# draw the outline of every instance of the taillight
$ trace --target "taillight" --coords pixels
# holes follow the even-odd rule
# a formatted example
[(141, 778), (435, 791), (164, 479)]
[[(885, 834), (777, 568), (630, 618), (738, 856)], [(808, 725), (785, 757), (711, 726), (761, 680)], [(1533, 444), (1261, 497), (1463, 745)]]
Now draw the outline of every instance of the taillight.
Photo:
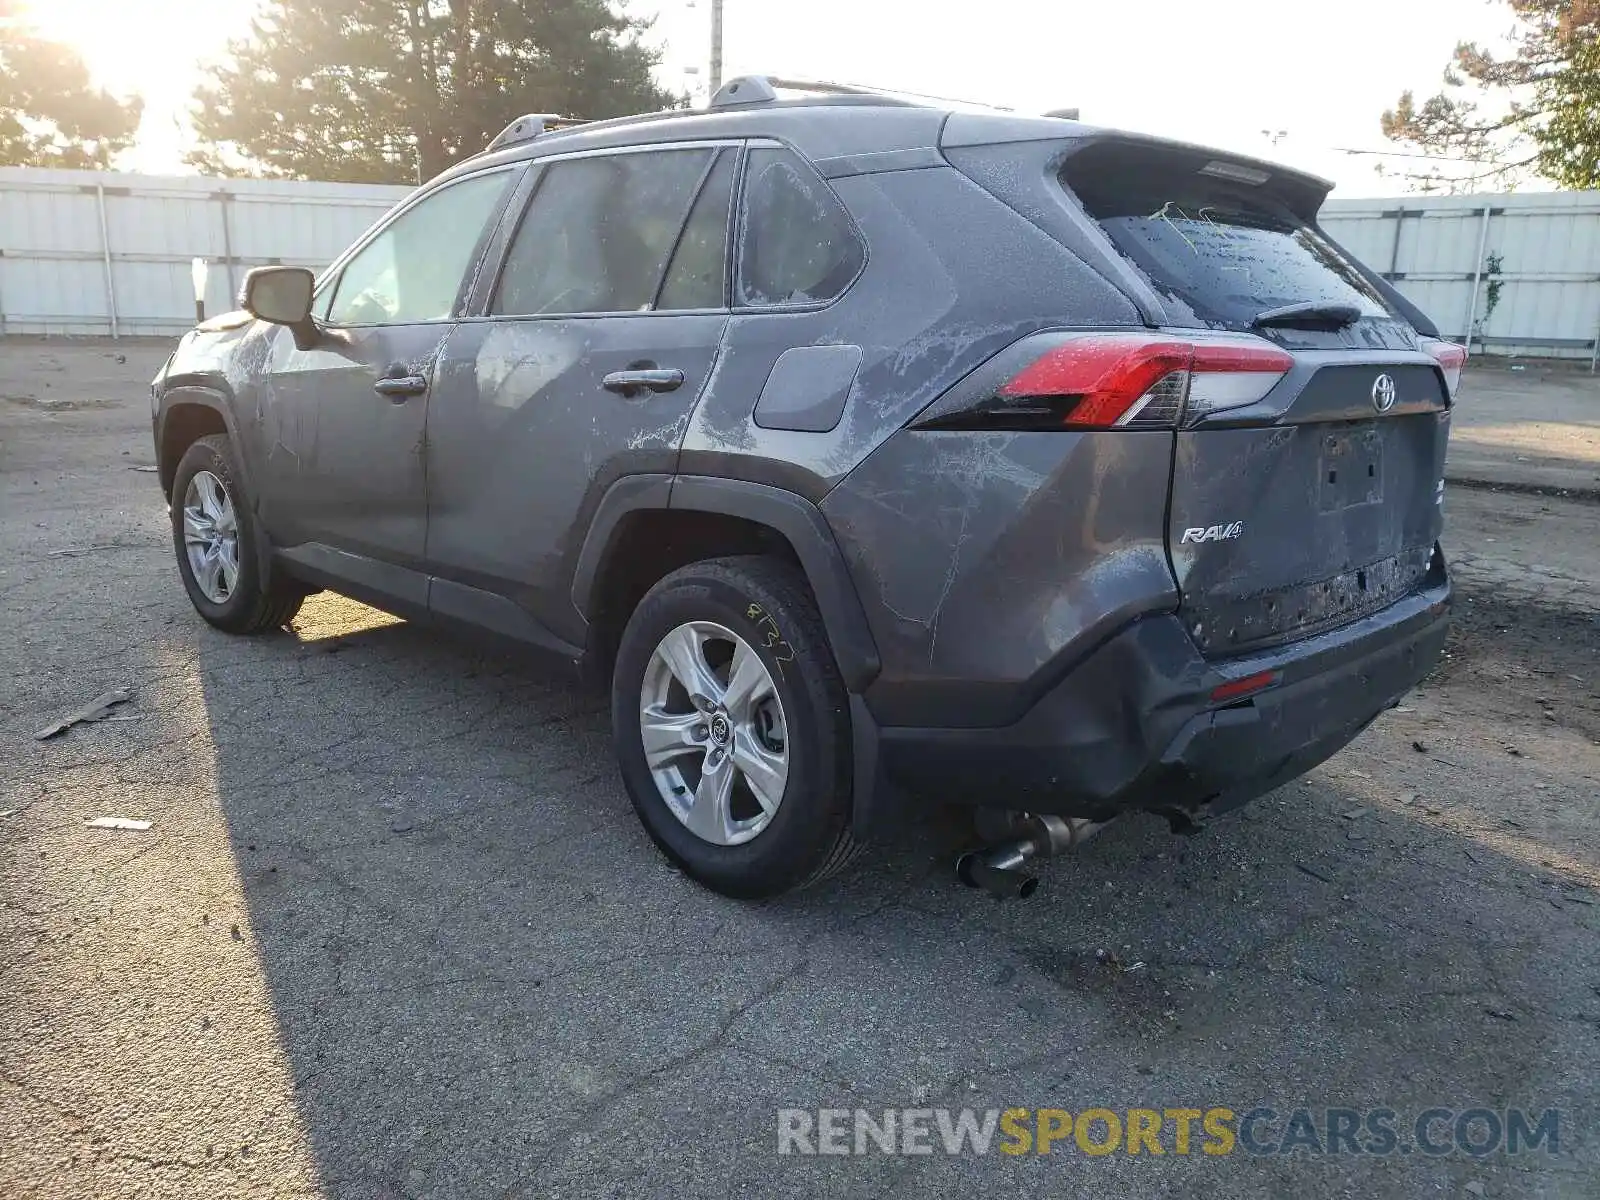
[(1421, 344), (1421, 348), (1438, 362), (1445, 379), (1449, 396), (1453, 400), (1457, 394), (1463, 369), (1468, 357), (1468, 351), (1465, 346), (1438, 339), (1424, 339)]
[(923, 427), (946, 428), (1101, 430), (1114, 428), (1169, 429), (1207, 414), (1252, 404), (1264, 398), (1295, 363), (1290, 354), (1257, 338), (1192, 340), (1156, 334), (1045, 335), (1035, 341), (1047, 344), (986, 394), (963, 396), (958, 406), (943, 402), (917, 423)]

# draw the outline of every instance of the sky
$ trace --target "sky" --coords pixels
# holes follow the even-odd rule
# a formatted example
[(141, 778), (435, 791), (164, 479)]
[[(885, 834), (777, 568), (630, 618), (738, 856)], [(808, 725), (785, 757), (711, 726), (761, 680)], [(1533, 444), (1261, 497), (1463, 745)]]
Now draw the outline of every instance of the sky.
[[(1178, 138), (1281, 161), (1332, 179), (1340, 197), (1381, 196), (1402, 191), (1399, 181), (1375, 174), (1376, 157), (1343, 151), (1389, 149), (1378, 129), (1379, 115), (1408, 87), (1421, 98), (1434, 93), (1457, 40), (1500, 41), (1513, 24), (1501, 0), (1342, 0), (1336, 5), (1230, 0), (985, 0), (965, 5), (894, 0), (724, 0), (724, 75), (760, 73), (845, 82), (979, 101), (1027, 112), (1078, 106), (1085, 121)], [(138, 148), (120, 165), (142, 171), (180, 171), (188, 140), (183, 120), (202, 60), (223, 54), (228, 37), (244, 34), (256, 0), (32, 0), (32, 16), (49, 34), (77, 46), (97, 80), (113, 90), (142, 93), (148, 106)], [(681, 92), (704, 86), (708, 71), (710, 0), (630, 0), (630, 12), (657, 17), (651, 36), (664, 50), (660, 82)], [(1406, 159), (1388, 158), (1389, 168), (1405, 167)]]

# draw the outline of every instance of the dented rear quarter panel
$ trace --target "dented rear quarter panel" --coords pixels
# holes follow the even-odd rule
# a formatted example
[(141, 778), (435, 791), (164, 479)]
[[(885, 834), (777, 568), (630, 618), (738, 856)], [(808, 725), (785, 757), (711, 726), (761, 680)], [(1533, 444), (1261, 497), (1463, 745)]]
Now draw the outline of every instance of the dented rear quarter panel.
[(1140, 615), (1175, 609), (1177, 595), (1164, 544), (1167, 481), (1173, 446), (1170, 432), (979, 433), (908, 430), (897, 434), (825, 499), (822, 508), (841, 543), (879, 649), (883, 670), (867, 694), (875, 714), (886, 725), (995, 726), (1014, 720), (1077, 660), (1108, 635)]
[[(1134, 304), (1046, 235), (949, 166), (849, 176), (830, 182), (866, 238), (868, 265), (838, 301), (810, 308), (741, 312), (732, 316), (706, 397), (692, 415), (682, 446), (680, 470), (687, 474), (721, 476), (771, 484), (818, 502), (890, 435), (967, 374), (1021, 336), (1069, 319), (1086, 326), (1138, 325), (1140, 318)], [(752, 414), (773, 365), (785, 349), (814, 345), (861, 346), (861, 365), (837, 427), (824, 433), (763, 429)]]
[[(1044, 327), (1138, 327), (1143, 317), (1133, 301), (1049, 236), (950, 166), (844, 177), (831, 182), (866, 238), (868, 264), (854, 285), (835, 303), (808, 311), (735, 313), (704, 400), (691, 417), (678, 468), (687, 475), (718, 475), (781, 486), (820, 504), (843, 552), (882, 657), (882, 674), (867, 695), (881, 721), (966, 725), (1003, 722), (1018, 714), (1067, 650), (1134, 613), (1175, 606), (1176, 595), (1163, 544), (1171, 434), (939, 435), (902, 429), (918, 413), (1007, 346)], [(820, 434), (762, 429), (751, 412), (776, 359), (792, 346), (861, 345), (861, 366), (837, 428)]]

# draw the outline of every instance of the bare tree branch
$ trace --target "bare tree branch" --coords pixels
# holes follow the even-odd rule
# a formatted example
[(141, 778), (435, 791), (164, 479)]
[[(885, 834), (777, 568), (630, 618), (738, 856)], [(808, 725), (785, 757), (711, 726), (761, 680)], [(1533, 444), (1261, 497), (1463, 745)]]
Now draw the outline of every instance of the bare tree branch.
[[(1500, 54), (1472, 43), (1460, 43), (1444, 75), (1444, 89), (1419, 105), (1412, 91), (1403, 92), (1394, 107), (1381, 114), (1380, 127), (1386, 138), (1436, 157), (1439, 165), (1422, 171), (1395, 173), (1419, 186), (1438, 186), (1447, 181), (1467, 183), (1492, 179), (1508, 187), (1537, 175), (1571, 188), (1600, 188), (1600, 0), (1505, 0), (1517, 23), (1509, 39), (1509, 53)], [(1465, 159), (1493, 159), (1495, 164), (1484, 172), (1461, 174), (1444, 168)], [(1470, 89), (1494, 102), (1489, 112), (1465, 94)]]

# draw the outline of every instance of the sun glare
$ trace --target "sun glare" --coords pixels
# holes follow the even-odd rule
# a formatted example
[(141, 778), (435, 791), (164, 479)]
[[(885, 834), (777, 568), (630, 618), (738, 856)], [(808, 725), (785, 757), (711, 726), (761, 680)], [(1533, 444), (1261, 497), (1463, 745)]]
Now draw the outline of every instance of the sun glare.
[(144, 0), (136, 4), (123, 0), (21, 0), (21, 17), (46, 37), (77, 49), (96, 84), (118, 92), (162, 93), (176, 86), (187, 92), (192, 86), (198, 60), (219, 54), (229, 37), (242, 32), (254, 7), (253, 0)]

